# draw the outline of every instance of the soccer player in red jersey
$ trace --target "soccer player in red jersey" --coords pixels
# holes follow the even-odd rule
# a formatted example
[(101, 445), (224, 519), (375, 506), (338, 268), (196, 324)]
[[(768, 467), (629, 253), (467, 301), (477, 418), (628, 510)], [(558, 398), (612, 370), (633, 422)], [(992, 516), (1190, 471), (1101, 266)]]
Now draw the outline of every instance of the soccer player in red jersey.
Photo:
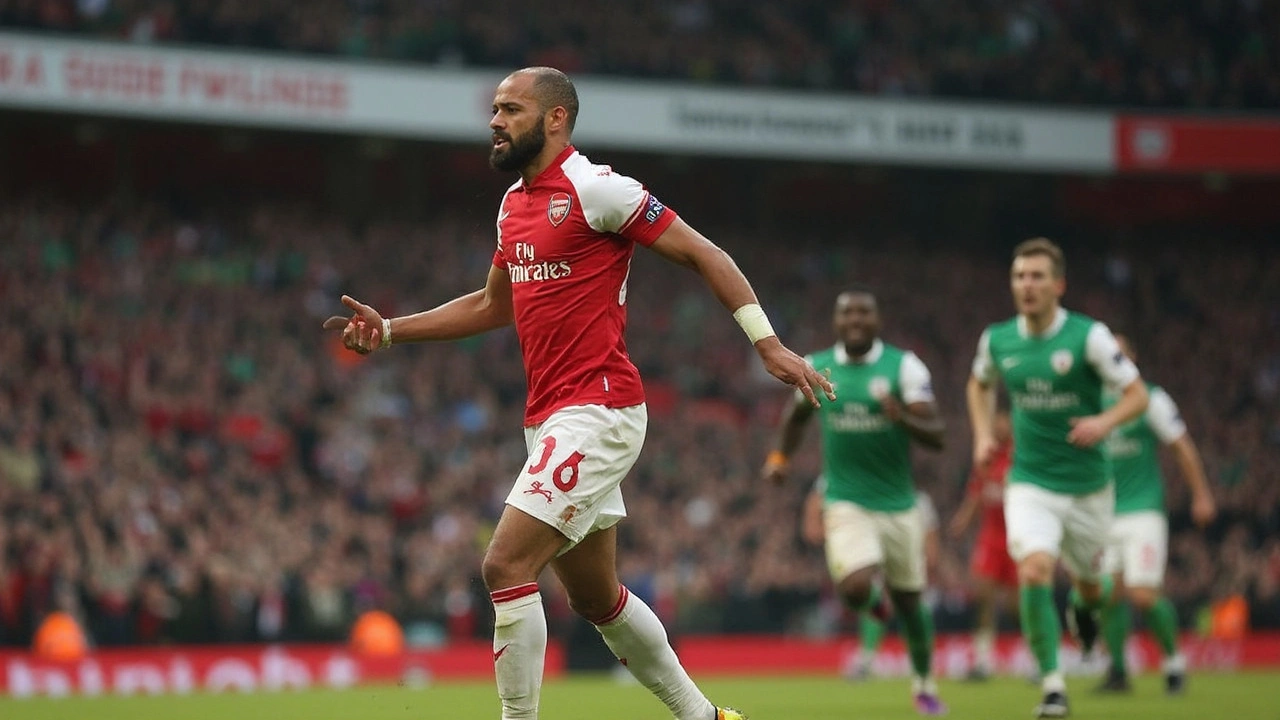
[(557, 69), (534, 67), (513, 72), (498, 87), (493, 101), (491, 167), (521, 174), (503, 197), (496, 220), (497, 248), (484, 287), (425, 312), (389, 319), (347, 295), (342, 300), (354, 315), (328, 319), (326, 329), (341, 329), (345, 348), (364, 354), (397, 343), (459, 339), (515, 323), (529, 386), (524, 425), (529, 458), (516, 479), (483, 561), (482, 574), (495, 608), (494, 659), (503, 720), (537, 717), (548, 629), (536, 580), (548, 564), (558, 574), (574, 610), (595, 624), (608, 646), (639, 681), (665, 703), (677, 720), (741, 720), (740, 712), (714, 706), (686, 675), (655, 613), (619, 583), (616, 568), (616, 523), (626, 514), (619, 485), (641, 452), (647, 421), (642, 384), (623, 343), (630, 262), (636, 243), (697, 272), (745, 330), (768, 371), (818, 405), (818, 392), (835, 399), (830, 383), (776, 338), (749, 283), (729, 255), (684, 222), (637, 181), (590, 162), (570, 144), (579, 105), (573, 82)]
[(988, 462), (980, 467), (975, 467), (970, 478), (968, 491), (949, 528), (953, 537), (960, 538), (965, 534), (974, 516), (981, 510), (979, 529), (972, 553), (970, 569), (974, 579), (978, 606), (977, 623), (974, 634), (974, 664), (968, 676), (972, 680), (985, 680), (990, 676), (993, 666), (998, 609), (1018, 587), (1017, 565), (1008, 554), (1004, 513), (1004, 497), (1005, 481), (1012, 462), (1012, 442), (1009, 415), (1002, 411), (996, 415), (993, 429), (996, 447)]

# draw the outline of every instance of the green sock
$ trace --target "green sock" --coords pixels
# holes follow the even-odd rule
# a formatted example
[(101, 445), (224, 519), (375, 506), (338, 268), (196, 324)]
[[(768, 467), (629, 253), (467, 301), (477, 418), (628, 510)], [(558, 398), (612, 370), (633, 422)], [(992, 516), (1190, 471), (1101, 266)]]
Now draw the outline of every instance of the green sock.
[(1108, 606), (1112, 602), (1114, 595), (1114, 577), (1107, 575), (1100, 580), (1101, 591), (1099, 599), (1095, 606), (1100, 608)]
[(877, 583), (872, 583), (867, 599), (862, 605), (853, 607), (855, 610), (864, 613), (877, 606), (881, 601), (883, 593), (883, 588)]
[(1020, 588), (1020, 621), (1024, 637), (1037, 661), (1042, 675), (1047, 675), (1058, 670), (1058, 654), (1061, 632), (1061, 627), (1050, 586), (1040, 585), (1025, 585)]
[(864, 657), (871, 657), (879, 650), (885, 635), (885, 624), (871, 616), (869, 612), (864, 611), (859, 614), (859, 636), (861, 649)]
[(1126, 672), (1125, 653), (1126, 641), (1130, 631), (1131, 621), (1130, 606), (1126, 603), (1117, 603), (1106, 606), (1102, 613), (1102, 634), (1111, 658), (1111, 668), (1113, 672), (1122, 674)]
[(934, 644), (934, 628), (933, 619), (930, 611), (922, 601), (918, 608), (918, 612), (905, 614), (900, 618), (908, 649), (913, 670), (918, 677), (927, 678), (931, 673)]
[(1168, 598), (1162, 596), (1146, 614), (1146, 622), (1160, 646), (1165, 657), (1170, 657), (1176, 653), (1178, 622), (1175, 608)]

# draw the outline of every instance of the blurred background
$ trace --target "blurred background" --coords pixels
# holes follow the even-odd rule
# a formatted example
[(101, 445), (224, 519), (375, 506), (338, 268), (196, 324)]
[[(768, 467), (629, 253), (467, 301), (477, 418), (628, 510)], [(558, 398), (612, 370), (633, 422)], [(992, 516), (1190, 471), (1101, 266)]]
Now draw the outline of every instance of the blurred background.
[[(510, 329), (454, 344), (403, 347), (362, 360), (319, 329), (347, 292), (392, 315), (421, 310), (481, 286), (493, 251), (495, 206), (512, 178), (487, 169), (486, 121), (493, 87), (511, 68), (552, 64), (577, 78), (584, 105), (575, 144), (591, 158), (637, 178), (740, 262), (786, 343), (804, 353), (830, 345), (834, 295), (853, 282), (878, 290), (887, 340), (916, 351), (931, 369), (949, 433), (943, 453), (917, 453), (917, 479), (948, 522), (969, 478), (970, 439), (962, 389), (984, 325), (1013, 314), (1006, 277), (1011, 246), (1035, 234), (1056, 239), (1068, 253), (1068, 304), (1135, 338), (1144, 375), (1171, 392), (1202, 452), (1222, 515), (1205, 533), (1189, 524), (1186, 487), (1169, 467), (1170, 592), (1189, 630), (1207, 629), (1216, 604), (1245, 603), (1251, 628), (1280, 628), (1280, 4), (1248, 0), (1002, 0), (941, 4), (921, 0), (568, 2), (536, 8), (489, 0), (0, 0), (0, 645), (24, 649), (52, 611), (77, 618), (93, 646), (344, 641), (362, 612), (386, 610), (416, 647), (490, 638), (490, 610), (479, 561), (512, 479), (526, 455), (520, 430), (525, 388), (518, 346)], [(694, 275), (639, 251), (632, 276), (627, 346), (646, 380), (651, 420), (645, 452), (624, 487), (630, 514), (620, 533), (623, 581), (652, 604), (677, 635), (768, 633), (827, 638), (856, 625), (832, 596), (821, 554), (798, 536), (799, 506), (819, 466), (816, 437), (794, 461), (792, 486), (779, 490), (757, 479), (788, 391), (766, 376), (732, 319)], [(940, 630), (971, 627), (967, 542), (947, 541), (931, 582)], [(572, 644), (580, 630), (551, 576), (543, 583), (554, 634)]]

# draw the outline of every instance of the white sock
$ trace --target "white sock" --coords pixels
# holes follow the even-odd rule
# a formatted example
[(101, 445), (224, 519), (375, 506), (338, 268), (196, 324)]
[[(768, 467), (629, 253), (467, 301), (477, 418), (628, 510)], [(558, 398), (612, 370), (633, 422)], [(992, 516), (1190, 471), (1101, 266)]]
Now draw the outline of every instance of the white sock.
[(1176, 653), (1164, 659), (1162, 669), (1165, 674), (1182, 674), (1186, 672), (1186, 658), (1180, 653)]
[(677, 720), (708, 720), (716, 715), (715, 707), (696, 686), (681, 665), (669, 642), (665, 629), (657, 616), (641, 599), (630, 594), (625, 586), (620, 586), (621, 596), (613, 611), (595, 624), (607, 645), (638, 681), (647, 688), (667, 706)]
[(1053, 692), (1066, 693), (1065, 675), (1062, 670), (1057, 670), (1044, 676), (1041, 681), (1042, 691), (1046, 693)]
[(939, 694), (936, 681), (932, 675), (924, 677), (913, 675), (911, 686), (913, 695), (924, 693), (935, 695)]
[(537, 718), (548, 634), (542, 599), (535, 582), (491, 592), (495, 612), (494, 631), (494, 655), (495, 675), (502, 706), (502, 720), (512, 720)]
[(974, 633), (973, 642), (975, 660), (974, 661), (975, 667), (988, 672), (994, 667), (994, 660), (995, 633), (993, 629), (983, 628)]

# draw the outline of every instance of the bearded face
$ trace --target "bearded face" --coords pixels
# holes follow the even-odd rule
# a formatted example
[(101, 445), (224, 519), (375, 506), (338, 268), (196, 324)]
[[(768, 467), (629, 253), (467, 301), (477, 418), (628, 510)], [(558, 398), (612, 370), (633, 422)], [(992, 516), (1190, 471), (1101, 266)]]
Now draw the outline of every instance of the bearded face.
[(514, 136), (496, 129), (493, 134), (494, 143), (489, 159), (489, 164), (493, 169), (503, 171), (518, 171), (530, 164), (542, 151), (546, 142), (544, 117), (539, 117), (535, 125), (522, 135)]

